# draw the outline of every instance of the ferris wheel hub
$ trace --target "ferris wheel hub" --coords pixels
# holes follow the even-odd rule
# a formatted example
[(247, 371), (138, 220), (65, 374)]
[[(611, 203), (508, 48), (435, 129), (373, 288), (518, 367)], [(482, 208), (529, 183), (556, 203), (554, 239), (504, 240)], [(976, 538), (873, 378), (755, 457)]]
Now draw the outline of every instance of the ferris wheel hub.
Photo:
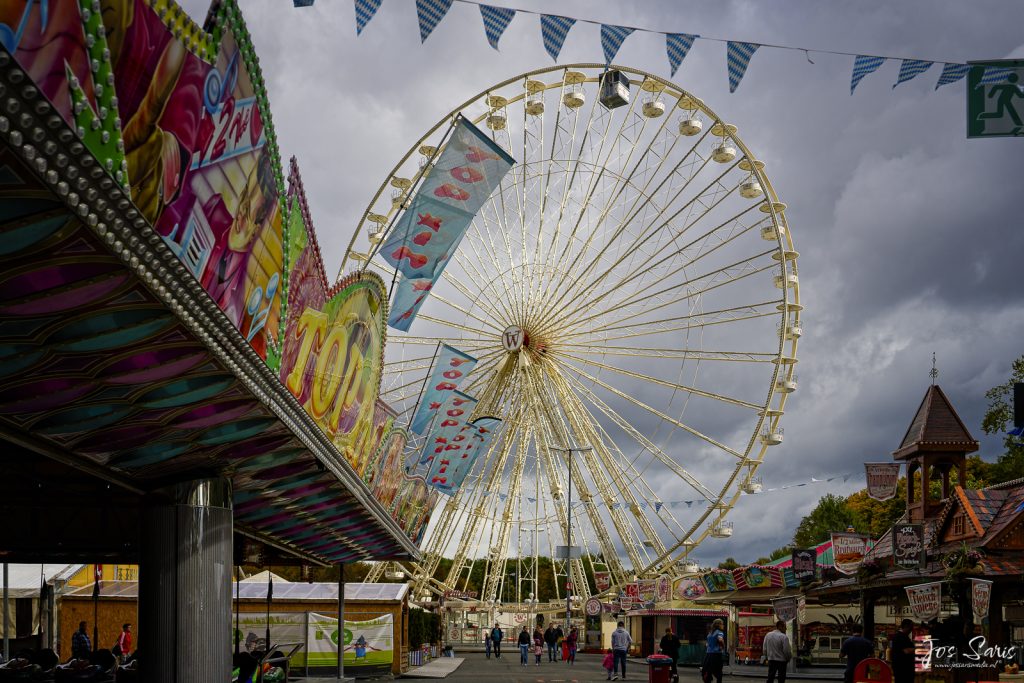
[(512, 353), (529, 347), (529, 335), (525, 329), (517, 325), (513, 325), (506, 328), (502, 334), (502, 345), (507, 352)]

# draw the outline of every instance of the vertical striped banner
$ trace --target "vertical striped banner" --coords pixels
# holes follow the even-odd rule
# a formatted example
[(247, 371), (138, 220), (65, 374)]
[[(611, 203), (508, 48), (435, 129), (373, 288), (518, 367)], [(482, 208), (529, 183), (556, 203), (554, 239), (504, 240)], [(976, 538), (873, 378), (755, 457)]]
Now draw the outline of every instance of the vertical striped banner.
[(569, 31), (577, 21), (572, 18), (554, 15), (541, 15), (541, 27), (543, 43), (546, 50), (553, 60), (557, 62), (558, 56)]
[(516, 12), (514, 9), (484, 5), (479, 6), (484, 25), (486, 37), (491, 47), (497, 50), (499, 41), (503, 33), (514, 17)]
[(851, 79), (850, 92), (852, 94), (859, 83), (864, 77), (878, 69), (885, 62), (885, 58), (881, 57), (865, 55), (859, 55), (855, 57)]
[(362, 31), (369, 22), (374, 16), (381, 4), (382, 0), (355, 0), (355, 11), (357, 27), (357, 35), (360, 35)]
[(601, 40), (606, 66), (611, 64), (624, 41), (635, 29), (629, 27), (601, 24)]
[(735, 92), (740, 82), (743, 78), (750, 61), (754, 53), (758, 49), (759, 44), (735, 41), (728, 41), (727, 48), (727, 65), (730, 88), (730, 93)]
[(451, 6), (454, 0), (416, 0), (416, 6), (421, 37), (421, 43), (425, 41), (447, 13)]
[(674, 76), (678, 68), (687, 55), (698, 35), (694, 34), (666, 34), (666, 49), (671, 71), (671, 76)]
[(912, 79), (928, 70), (934, 63), (930, 61), (909, 59), (903, 59), (897, 81), (893, 86), (893, 88)]
[(936, 91), (941, 86), (950, 84), (958, 81), (964, 78), (967, 74), (969, 70), (969, 66), (965, 64), (945, 63), (941, 74), (935, 87)]

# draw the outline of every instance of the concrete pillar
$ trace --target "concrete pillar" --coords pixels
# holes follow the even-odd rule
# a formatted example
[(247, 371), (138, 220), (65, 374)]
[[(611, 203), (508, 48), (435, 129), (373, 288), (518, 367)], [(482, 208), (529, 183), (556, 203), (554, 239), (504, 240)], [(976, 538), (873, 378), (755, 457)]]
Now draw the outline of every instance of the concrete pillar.
[(139, 626), (136, 647), (141, 651), (142, 679), (154, 683), (220, 683), (230, 679), (232, 659), (231, 626), (231, 577), (233, 565), (233, 537), (232, 496), (230, 482), (222, 477), (180, 483), (151, 493), (143, 512), (140, 575)]

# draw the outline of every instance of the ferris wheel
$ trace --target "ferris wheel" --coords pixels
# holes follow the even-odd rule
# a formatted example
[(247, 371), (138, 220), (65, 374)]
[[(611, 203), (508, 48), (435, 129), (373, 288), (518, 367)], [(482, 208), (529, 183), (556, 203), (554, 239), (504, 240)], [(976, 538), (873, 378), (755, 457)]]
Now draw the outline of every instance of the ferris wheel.
[[(459, 389), (478, 398), (476, 413), (503, 419), (497, 435), (457, 493), (442, 497), (423, 542), (424, 560), (410, 570), (419, 591), (464, 590), (471, 570), (483, 564), (483, 598), (503, 595), (518, 602), (536, 591), (542, 566), (554, 574), (554, 585), (587, 598), (590, 572), (606, 572), (615, 587), (638, 577), (674, 576), (692, 569), (693, 550), (708, 539), (732, 535), (727, 515), (741, 495), (760, 492), (759, 469), (769, 449), (783, 441), (780, 421), (788, 395), (797, 388), (796, 352), (801, 330), (797, 258), (784, 209), (767, 177), (765, 165), (726, 122), (687, 90), (651, 74), (623, 67), (583, 64), (538, 70), (498, 83), (455, 109), (413, 144), (374, 196), (357, 229), (342, 268), (373, 268), (390, 282), (393, 270), (372, 253), (433, 159), (451, 122), (461, 113), (517, 161), (480, 211), (408, 333), (389, 331), (381, 396), (407, 421), (414, 409), (440, 339), (479, 360)], [(447, 575), (432, 581), (442, 557), (453, 560)], [(422, 442), (412, 441), (408, 458), (413, 465)]]

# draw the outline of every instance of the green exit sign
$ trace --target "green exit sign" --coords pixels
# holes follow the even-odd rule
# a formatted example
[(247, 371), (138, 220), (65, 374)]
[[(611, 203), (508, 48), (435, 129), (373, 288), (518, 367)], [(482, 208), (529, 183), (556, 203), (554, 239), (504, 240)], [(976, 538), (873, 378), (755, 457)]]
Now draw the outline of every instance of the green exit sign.
[(1024, 137), (1024, 60), (993, 60), (971, 62), (967, 77), (967, 138), (1000, 137)]

